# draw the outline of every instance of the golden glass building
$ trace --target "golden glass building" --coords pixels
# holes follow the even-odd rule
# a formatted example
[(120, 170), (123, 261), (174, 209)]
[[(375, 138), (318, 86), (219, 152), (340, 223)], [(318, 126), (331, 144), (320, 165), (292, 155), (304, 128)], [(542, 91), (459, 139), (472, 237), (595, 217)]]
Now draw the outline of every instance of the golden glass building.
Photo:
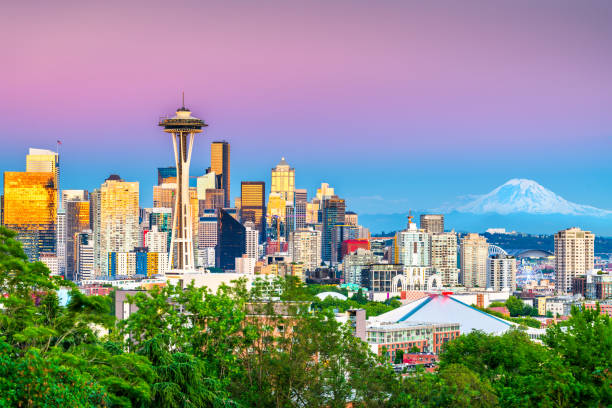
[(259, 232), (260, 240), (264, 239), (265, 235), (266, 224), (265, 213), (266, 215), (265, 202), (265, 182), (241, 182), (241, 189), (240, 216), (243, 223), (247, 221), (251, 221)]
[(112, 252), (129, 252), (139, 245), (139, 182), (126, 182), (116, 175), (111, 175), (101, 186), (101, 188), (92, 192), (92, 209), (94, 232), (94, 245), (95, 249), (94, 268), (98, 274), (108, 275), (108, 254)]
[(26, 157), (26, 171), (39, 173), (42, 172), (49, 172), (55, 174), (55, 182), (58, 186), (59, 174), (59, 157), (57, 153), (50, 150), (42, 149), (30, 148), (27, 156)]
[(223, 207), (228, 208), (230, 207), (230, 146), (228, 142), (224, 141), (214, 141), (211, 146), (211, 171), (215, 173), (220, 179), (219, 188), (224, 189), (224, 202)]
[(56, 235), (57, 193), (56, 174), (52, 172), (4, 172), (3, 222), (4, 226), (18, 232), (18, 238), (30, 260), (38, 260), (41, 253), (54, 253), (56, 249)]
[(153, 186), (153, 206), (156, 208), (173, 208), (175, 199), (176, 191), (176, 183), (165, 183), (158, 186)]
[(293, 201), (295, 186), (295, 169), (290, 167), (290, 166), (283, 157), (276, 167), (271, 170), (271, 193), (278, 193), (283, 200), (288, 201)]

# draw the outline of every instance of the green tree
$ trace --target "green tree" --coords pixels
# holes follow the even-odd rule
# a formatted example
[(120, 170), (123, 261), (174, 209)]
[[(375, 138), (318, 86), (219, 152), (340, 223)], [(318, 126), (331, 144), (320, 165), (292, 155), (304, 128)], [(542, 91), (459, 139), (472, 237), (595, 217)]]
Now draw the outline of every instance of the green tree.
[(510, 296), (505, 303), (505, 305), (508, 309), (510, 313), (510, 316), (514, 317), (518, 316), (523, 315), (523, 312), (525, 305), (521, 300), (516, 297), (512, 296)]
[(601, 315), (599, 306), (594, 310), (579, 310), (576, 306), (572, 308), (571, 316), (564, 326), (556, 325), (551, 326), (542, 340), (560, 360), (564, 369), (570, 372), (573, 377), (577, 380), (580, 386), (573, 390), (575, 393), (574, 402), (588, 406), (612, 406), (612, 319), (606, 315)]
[(36, 349), (29, 350), (23, 353), (0, 338), (0, 406), (5, 407), (17, 406), (40, 407), (58, 406), (73, 407), (100, 407), (107, 406), (109, 402), (104, 388), (95, 383), (90, 376), (67, 368), (44, 359)]
[(397, 350), (396, 351), (394, 362), (396, 364), (402, 364), (403, 362), (404, 351), (401, 349)]
[[(489, 382), (495, 391), (501, 406), (523, 407), (552, 405), (551, 398), (548, 392), (550, 388), (551, 367), (558, 367), (554, 358), (546, 348), (531, 341), (527, 335), (519, 330), (512, 330), (499, 336), (485, 334), (481, 332), (474, 332), (460, 337), (448, 343), (440, 357), (440, 371), (454, 364), (462, 364), (481, 378)], [(557, 373), (558, 377), (563, 373)], [(573, 382), (570, 377), (568, 381)]]

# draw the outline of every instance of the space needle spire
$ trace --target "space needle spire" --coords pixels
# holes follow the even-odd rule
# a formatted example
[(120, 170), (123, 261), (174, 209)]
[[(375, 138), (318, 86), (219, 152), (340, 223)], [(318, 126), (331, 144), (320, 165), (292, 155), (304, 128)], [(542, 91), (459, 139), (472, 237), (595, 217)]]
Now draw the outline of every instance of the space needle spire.
[(177, 186), (174, 203), (173, 223), (169, 256), (169, 269), (174, 273), (195, 272), (192, 218), (189, 193), (189, 170), (194, 139), (196, 134), (202, 132), (202, 128), (209, 126), (202, 120), (191, 116), (191, 111), (184, 106), (184, 92), (183, 95), (183, 106), (176, 111), (176, 115), (170, 118), (161, 118), (159, 124), (165, 132), (170, 134), (173, 146), (177, 175)]

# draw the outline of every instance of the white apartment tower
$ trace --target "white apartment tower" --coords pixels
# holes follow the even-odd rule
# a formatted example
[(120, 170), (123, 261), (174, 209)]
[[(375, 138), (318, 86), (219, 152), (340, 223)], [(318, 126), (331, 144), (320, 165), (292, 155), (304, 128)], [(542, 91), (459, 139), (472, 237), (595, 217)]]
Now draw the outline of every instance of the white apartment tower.
[(302, 263), (305, 270), (314, 270), (321, 265), (322, 232), (316, 230), (302, 228), (304, 229), (297, 229), (290, 234), (289, 241), (289, 255), (294, 263)]
[(595, 236), (589, 231), (582, 231), (580, 228), (575, 227), (557, 232), (554, 237), (555, 267), (556, 289), (558, 294), (565, 294), (571, 291), (572, 283), (572, 278), (584, 274), (594, 268), (594, 242)]
[(153, 225), (152, 229), (146, 233), (145, 238), (145, 246), (148, 248), (149, 252), (164, 253), (168, 252), (168, 231), (159, 231), (158, 227), (157, 225)]
[(394, 257), (393, 262), (396, 264), (401, 264), (408, 267), (430, 267), (431, 261), (430, 234), (417, 228), (415, 224), (409, 221), (408, 226), (405, 230), (396, 233), (393, 244)]
[(257, 260), (258, 258), (259, 236), (259, 231), (255, 227), (254, 223), (249, 221), (245, 223), (246, 245), (246, 251), (245, 253), (247, 257)]
[(487, 289), (492, 289), (495, 291), (512, 291), (516, 290), (516, 276), (517, 268), (516, 257), (502, 254), (496, 254), (487, 259)]
[(471, 233), (461, 239), (461, 264), (462, 284), (467, 288), (471, 288), (476, 287), (485, 288), (487, 283), (487, 274), (488, 244), (486, 238), (475, 233)]
[(446, 233), (435, 233), (431, 235), (431, 265), (434, 270), (442, 276), (442, 285), (447, 287), (458, 285), (459, 268), (457, 266), (457, 257), (458, 251), (457, 236), (455, 232), (448, 232)]

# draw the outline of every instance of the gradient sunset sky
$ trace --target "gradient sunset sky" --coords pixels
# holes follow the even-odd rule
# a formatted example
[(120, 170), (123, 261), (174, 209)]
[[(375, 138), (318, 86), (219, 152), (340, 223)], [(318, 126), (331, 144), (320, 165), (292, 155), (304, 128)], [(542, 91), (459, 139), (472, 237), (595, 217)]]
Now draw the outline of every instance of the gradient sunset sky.
[(3, 53), (0, 67), (1, 171), (23, 171), (28, 147), (55, 148), (55, 140), (61, 139), (62, 189), (95, 189), (113, 172), (130, 181), (140, 181), (141, 206), (151, 206), (157, 167), (173, 165), (170, 138), (157, 127), (158, 117), (175, 112), (184, 89), (187, 107), (211, 125), (195, 144), (191, 175), (201, 175), (209, 165), (210, 141), (225, 139), (232, 144), (232, 197), (239, 195), (240, 181), (265, 181), (269, 189), (270, 169), (284, 156), (296, 170), (296, 187), (308, 188), (310, 197), (320, 182), (329, 182), (352, 209), (362, 213), (406, 212), (408, 208), (436, 207), (461, 195), (485, 193), (511, 178), (531, 178), (569, 200), (612, 210), (612, 1), (494, 1), (227, 1), (211, 2), (35, 1), (3, 3), (0, 43)]

